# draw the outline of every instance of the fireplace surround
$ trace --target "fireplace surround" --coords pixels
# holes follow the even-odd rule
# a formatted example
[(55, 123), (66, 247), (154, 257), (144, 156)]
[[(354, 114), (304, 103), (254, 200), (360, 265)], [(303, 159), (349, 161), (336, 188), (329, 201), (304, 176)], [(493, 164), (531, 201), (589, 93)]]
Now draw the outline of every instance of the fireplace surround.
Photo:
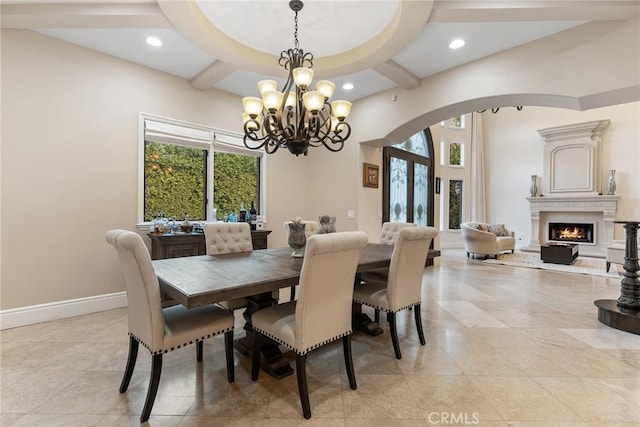
[[(539, 252), (542, 244), (554, 242), (578, 243), (580, 255), (600, 257), (606, 257), (606, 247), (613, 241), (614, 223), (619, 197), (614, 195), (602, 195), (606, 177), (602, 177), (607, 168), (601, 166), (602, 135), (610, 123), (609, 119), (588, 122), (542, 129), (538, 131), (544, 142), (544, 152), (541, 194), (527, 198), (530, 205), (531, 227), (531, 243), (520, 250)], [(590, 224), (587, 235), (573, 240), (559, 238), (553, 226), (558, 223), (582, 226)]]

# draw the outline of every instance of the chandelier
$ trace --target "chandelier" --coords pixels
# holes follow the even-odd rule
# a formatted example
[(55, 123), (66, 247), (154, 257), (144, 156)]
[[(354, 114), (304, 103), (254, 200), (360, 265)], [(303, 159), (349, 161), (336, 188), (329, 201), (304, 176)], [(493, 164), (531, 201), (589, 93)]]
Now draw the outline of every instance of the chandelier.
[(248, 149), (264, 149), (269, 154), (275, 153), (281, 146), (297, 156), (301, 154), (307, 155), (309, 147), (323, 146), (334, 152), (340, 151), (351, 134), (351, 126), (345, 121), (351, 109), (351, 102), (341, 100), (329, 101), (335, 90), (335, 84), (327, 80), (321, 80), (316, 83), (316, 90), (310, 89), (313, 76), (313, 55), (299, 48), (298, 39), (298, 13), (303, 7), (303, 2), (299, 0), (291, 0), (288, 5), (295, 13), (294, 48), (281, 52), (278, 64), (288, 71), (288, 76), (282, 90), (278, 92), (276, 80), (262, 80), (257, 84), (261, 97), (243, 97), (244, 144)]

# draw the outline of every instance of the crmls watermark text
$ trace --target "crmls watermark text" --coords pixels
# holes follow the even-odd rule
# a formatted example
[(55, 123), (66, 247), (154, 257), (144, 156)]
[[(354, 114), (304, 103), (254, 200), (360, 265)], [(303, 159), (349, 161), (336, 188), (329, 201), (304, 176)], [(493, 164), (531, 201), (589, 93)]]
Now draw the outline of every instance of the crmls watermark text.
[(450, 424), (479, 424), (479, 414), (475, 412), (470, 413), (464, 412), (431, 412), (428, 416), (428, 422), (432, 424), (441, 424), (445, 425)]

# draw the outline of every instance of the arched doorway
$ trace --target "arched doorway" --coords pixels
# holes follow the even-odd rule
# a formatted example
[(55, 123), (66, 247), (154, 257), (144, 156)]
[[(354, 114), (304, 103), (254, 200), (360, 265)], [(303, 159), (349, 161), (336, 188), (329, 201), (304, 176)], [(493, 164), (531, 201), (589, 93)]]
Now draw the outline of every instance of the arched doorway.
[(420, 226), (434, 226), (434, 169), (433, 158), (434, 148), (430, 130), (428, 128), (413, 135), (403, 142), (383, 148), (383, 221), (398, 222), (413, 222)]

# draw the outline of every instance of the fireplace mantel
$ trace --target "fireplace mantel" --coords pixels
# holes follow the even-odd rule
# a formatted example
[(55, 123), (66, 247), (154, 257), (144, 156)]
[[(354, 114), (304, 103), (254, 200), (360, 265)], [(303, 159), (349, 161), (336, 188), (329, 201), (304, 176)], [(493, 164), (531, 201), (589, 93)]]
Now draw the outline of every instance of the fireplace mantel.
[(539, 251), (541, 244), (547, 243), (548, 230), (547, 230), (549, 219), (566, 220), (569, 213), (571, 220), (581, 221), (579, 220), (593, 221), (596, 225), (596, 244), (590, 247), (586, 246), (580, 246), (580, 254), (604, 257), (606, 253), (606, 247), (612, 242), (613, 238), (615, 214), (617, 210), (617, 203), (620, 196), (612, 195), (578, 196), (563, 196), (555, 195), (548, 197), (529, 197), (531, 220), (531, 241), (528, 247), (521, 248), (522, 250)]

